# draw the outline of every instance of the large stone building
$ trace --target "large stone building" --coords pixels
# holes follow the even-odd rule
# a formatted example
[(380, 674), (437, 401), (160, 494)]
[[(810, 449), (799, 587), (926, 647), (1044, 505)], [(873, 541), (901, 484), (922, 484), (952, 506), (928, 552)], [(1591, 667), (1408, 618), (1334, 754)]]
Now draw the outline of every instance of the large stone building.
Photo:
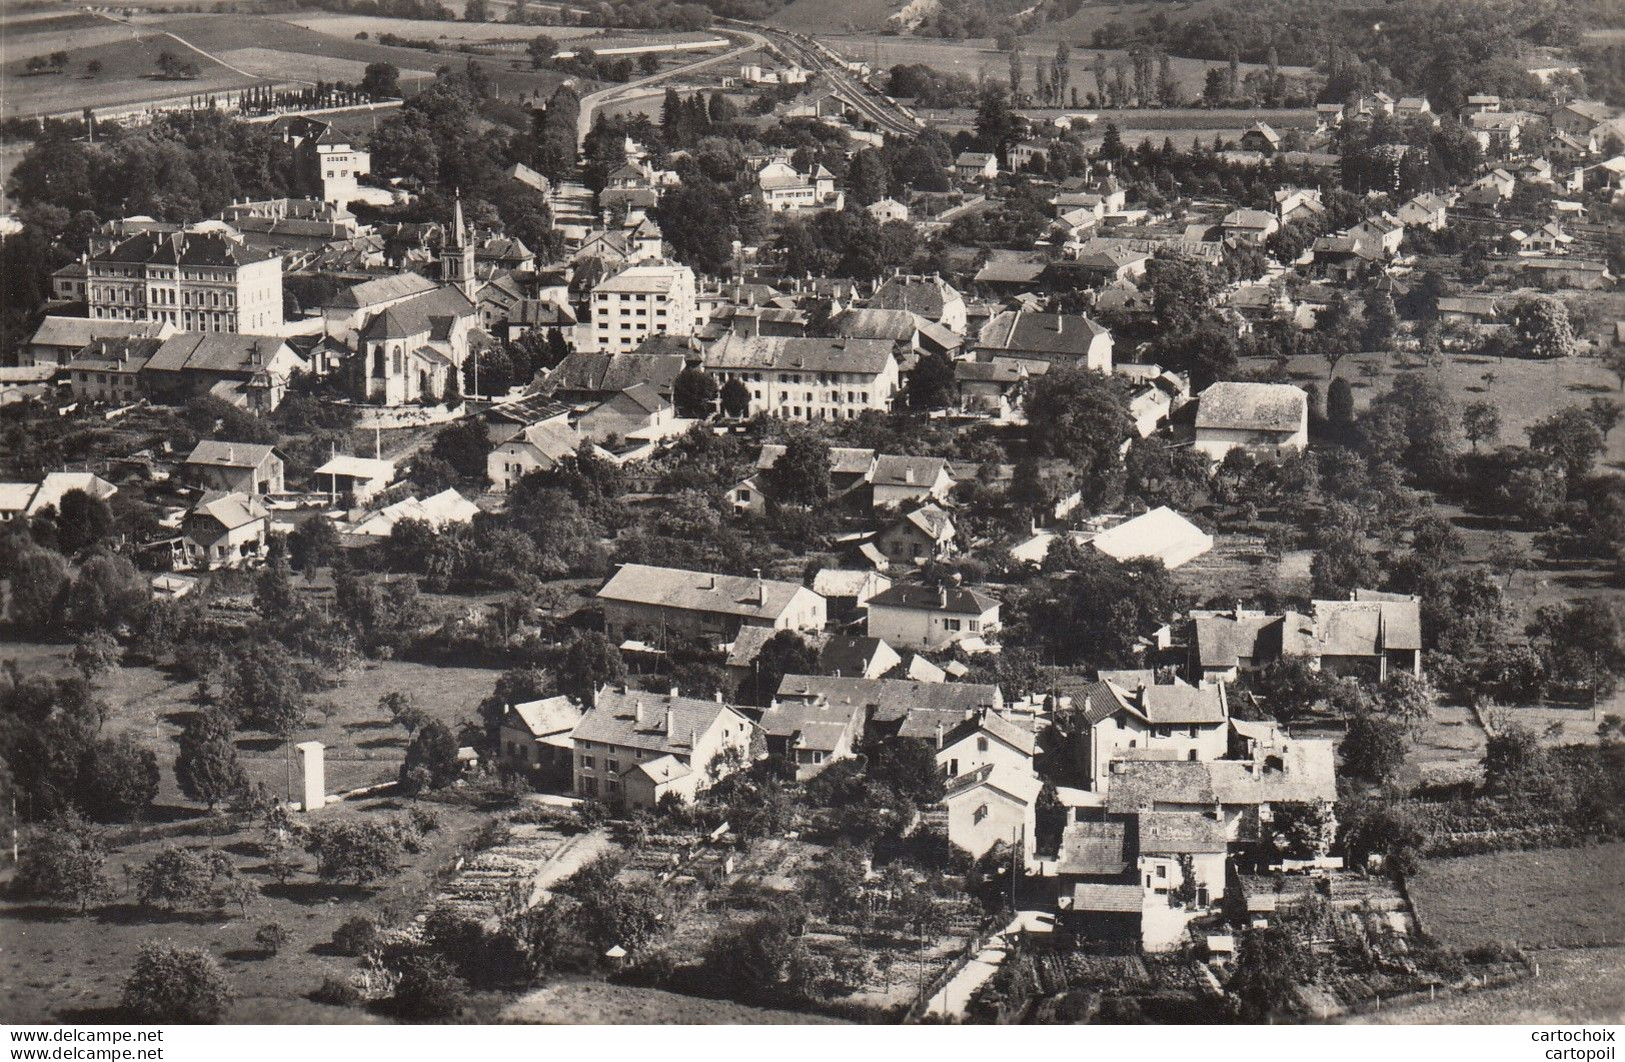
[(703, 360), (707, 372), (716, 375), (720, 386), (737, 379), (750, 391), (748, 416), (764, 412), (788, 419), (803, 421), (851, 419), (868, 410), (889, 411), (899, 387), (899, 368), (891, 340), (737, 335), (730, 333), (709, 347)]
[(282, 137), (293, 149), (296, 177), (302, 191), (341, 207), (357, 197), (357, 178), (370, 171), (370, 153), (357, 147), (350, 138), (327, 123), (302, 115), (294, 115), (277, 119), (275, 125)]
[(250, 248), (233, 235), (217, 232), (141, 233), (88, 257), (86, 264), (89, 318), (161, 321), (183, 331), (272, 334), (283, 327), (282, 261), (279, 255)]
[(591, 325), (590, 350), (630, 354), (648, 337), (655, 335), (692, 335), (695, 331), (697, 311), (695, 274), (688, 266), (664, 263), (640, 263), (628, 267), (600, 281), (591, 292)]

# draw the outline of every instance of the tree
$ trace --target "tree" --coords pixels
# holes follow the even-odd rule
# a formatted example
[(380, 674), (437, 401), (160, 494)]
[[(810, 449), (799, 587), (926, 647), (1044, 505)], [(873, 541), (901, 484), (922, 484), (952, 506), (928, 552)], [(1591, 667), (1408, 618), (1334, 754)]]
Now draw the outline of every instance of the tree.
[(1619, 424), (1625, 413), (1625, 408), (1618, 402), (1609, 398), (1596, 397), (1591, 400), (1586, 409), (1605, 442), (1610, 434)]
[(380, 698), (379, 706), (390, 718), (393, 723), (405, 730), (409, 738), (432, 717), (418, 705), (410, 693), (393, 691)]
[(601, 687), (622, 682), (626, 679), (627, 669), (618, 647), (600, 631), (578, 631), (566, 645), (559, 664), (559, 691), (587, 704)]
[(541, 69), (548, 65), (557, 53), (559, 49), (557, 41), (552, 37), (546, 34), (539, 34), (527, 43), (526, 49), (533, 69)]
[(105, 869), (105, 848), (98, 833), (75, 814), (70, 811), (32, 834), (27, 845), (23, 847), (16, 874), (15, 887), (21, 896), (76, 904), (82, 915), (92, 903), (108, 894), (110, 882)]
[(464, 20), (470, 22), (485, 22), (490, 20), (490, 12), (487, 0), (466, 0), (464, 10)]
[(288, 650), (276, 641), (258, 641), (246, 646), (230, 662), (221, 687), (220, 704), (237, 724), (255, 727), (285, 739), (303, 725), (308, 705), (300, 671)]
[(187, 721), (178, 740), (178, 752), (175, 763), (176, 781), (182, 793), (192, 799), (202, 801), (212, 810), (220, 803), (232, 800), (248, 790), (248, 775), (238, 759), (229, 718), (217, 709), (205, 708)]
[(1256, 1022), (1293, 1009), (1296, 987), (1313, 979), (1315, 972), (1315, 962), (1309, 945), (1303, 941), (1294, 922), (1281, 918), (1266, 928), (1243, 930), (1237, 951), (1235, 971), (1226, 985), (1227, 992), (1239, 1002), (1244, 1019)]
[(1561, 467), (1571, 488), (1589, 473), (1596, 458), (1604, 449), (1603, 435), (1587, 409), (1577, 404), (1556, 411), (1527, 429), (1531, 449), (1550, 455)]
[(401, 842), (396, 832), (381, 822), (342, 821), (322, 821), (308, 828), (304, 840), (305, 849), (317, 857), (317, 873), (325, 881), (344, 882), (359, 886), (364, 885), (394, 872), (400, 860)]
[(104, 68), (100, 59), (93, 59), (86, 63), (86, 73), (88, 77), (94, 78), (100, 75)]
[(738, 695), (743, 702), (755, 706), (768, 706), (776, 695), (782, 678), (788, 674), (818, 674), (818, 652), (795, 630), (783, 630), (775, 633), (763, 644), (752, 666), (752, 672), (741, 682)]
[(55, 551), (36, 547), (27, 547), (12, 560), (9, 573), (10, 587), (9, 601), (11, 620), (26, 635), (43, 639), (51, 638), (59, 629), (59, 620), (71, 582), (67, 561)]
[(393, 64), (386, 62), (373, 62), (366, 66), (359, 90), (374, 99), (400, 98), (403, 94), (399, 82), (400, 69)]
[(1512, 723), (1500, 727), (1487, 738), (1482, 761), (1485, 787), (1490, 792), (1511, 795), (1526, 795), (1542, 787), (1550, 766), (1549, 754), (1541, 746), (1534, 732), (1520, 724)]
[(91, 816), (103, 821), (127, 821), (140, 817), (157, 797), (160, 775), (156, 754), (153, 750), (138, 745), (128, 732), (111, 738), (103, 738), (92, 744), (82, 757), (79, 774), (79, 801)]
[(1419, 728), (1430, 720), (1437, 694), (1426, 680), (1408, 671), (1394, 670), (1382, 684), (1378, 693), (1378, 706), (1384, 714), (1411, 729)]
[(1349, 720), (1345, 736), (1340, 746), (1344, 770), (1352, 776), (1383, 785), (1396, 778), (1406, 759), (1408, 744), (1406, 726), (1399, 720), (1369, 713), (1359, 713)]
[(1335, 430), (1340, 437), (1346, 437), (1349, 430), (1353, 427), (1355, 419), (1355, 410), (1352, 386), (1346, 378), (1338, 377), (1332, 380), (1328, 387), (1326, 398), (1326, 416), (1328, 424)]
[(751, 401), (750, 388), (740, 380), (730, 378), (720, 388), (720, 402), (723, 412), (731, 418), (740, 419), (748, 415)]
[(216, 872), (210, 861), (193, 849), (165, 846), (136, 871), (137, 893), (142, 905), (161, 904), (173, 910), (201, 905), (210, 896)]
[(64, 554), (72, 556), (104, 542), (111, 532), (113, 524), (111, 509), (105, 501), (89, 494), (81, 489), (72, 489), (63, 495), (57, 507), (56, 522), (58, 533), (58, 545)]
[(70, 586), (64, 605), (64, 622), (75, 630), (90, 631), (102, 628), (115, 631), (126, 625), (135, 623), (148, 604), (152, 592), (146, 580), (126, 557), (107, 554), (97, 554), (84, 563)]
[(143, 945), (122, 990), (122, 1006), (134, 1021), (167, 1024), (213, 1024), (220, 1020), (236, 996), (216, 960), (204, 950), (182, 947), (168, 942), (150, 941)]
[(706, 419), (713, 413), (718, 393), (718, 388), (715, 379), (698, 366), (689, 366), (680, 371), (673, 384), (673, 404), (678, 416), (689, 419)]
[[(324, 516), (319, 515), (298, 524), (288, 538), (288, 551), (291, 562), (308, 575), (323, 566), (331, 564), (338, 556), (341, 548), (339, 534), (335, 524)], [(413, 478), (418, 477), (422, 464), (426, 457), (420, 457)]]
[(1470, 443), (1475, 453), (1480, 442), (1494, 442), (1499, 436), (1501, 424), (1498, 406), (1483, 400), (1470, 403), (1464, 407), (1462, 414), (1462, 423), (1463, 433)]
[(1399, 330), (1399, 320), (1397, 309), (1390, 294), (1384, 290), (1367, 295), (1365, 302), (1365, 313), (1362, 330), (1362, 344), (1365, 350), (1386, 350)]
[(802, 431), (788, 437), (783, 453), (762, 476), (769, 495), (777, 505), (812, 506), (828, 498), (831, 488), (829, 446), (812, 431)]
[(76, 642), (72, 655), (73, 665), (89, 682), (97, 676), (118, 667), (121, 650), (116, 639), (105, 630), (95, 630), (83, 636)]
[(1558, 300), (1546, 297), (1534, 297), (1520, 300), (1514, 307), (1508, 321), (1511, 334), (1518, 346), (1529, 356), (1546, 359), (1565, 357), (1574, 353), (1575, 339), (1566, 304)]
[(1044, 374), (1033, 386), (1026, 405), (1032, 440), (1042, 455), (1071, 462), (1089, 494), (1099, 495), (1107, 479), (1118, 470), (1120, 449), (1134, 431), (1122, 388), (1113, 379), (1086, 369), (1068, 366)]
[(944, 353), (927, 353), (922, 355), (909, 375), (904, 397), (909, 407), (917, 411), (926, 411), (946, 408), (952, 405), (957, 395), (954, 361)]
[(400, 770), (402, 787), (413, 792), (419, 779), (431, 789), (441, 789), (455, 781), (461, 774), (461, 764), (458, 758), (458, 742), (447, 726), (436, 719), (425, 724), (412, 739)]
[(1322, 799), (1309, 802), (1280, 802), (1272, 804), (1271, 843), (1276, 852), (1288, 858), (1299, 859), (1316, 859), (1328, 855), (1335, 837), (1336, 821), (1330, 804)]

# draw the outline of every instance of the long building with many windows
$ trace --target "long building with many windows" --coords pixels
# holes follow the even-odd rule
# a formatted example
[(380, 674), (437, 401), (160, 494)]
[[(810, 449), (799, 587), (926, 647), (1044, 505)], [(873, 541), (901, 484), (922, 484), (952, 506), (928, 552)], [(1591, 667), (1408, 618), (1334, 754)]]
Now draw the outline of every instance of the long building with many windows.
[(685, 336), (694, 334), (697, 314), (696, 282), (694, 272), (686, 266), (663, 263), (643, 263), (630, 266), (600, 281), (593, 289), (591, 296), (591, 349), (599, 352), (632, 353), (648, 336), (664, 334)]
[(877, 339), (747, 336), (730, 333), (713, 344), (704, 355), (704, 367), (722, 384), (736, 379), (750, 391), (749, 416), (764, 412), (787, 419), (802, 421), (851, 419), (868, 410), (889, 411), (899, 387), (899, 369), (891, 339)]
[(87, 259), (87, 300), (91, 319), (164, 321), (182, 331), (271, 334), (283, 326), (282, 261), (277, 253), (250, 248), (231, 235), (215, 232), (150, 233), (135, 235)]

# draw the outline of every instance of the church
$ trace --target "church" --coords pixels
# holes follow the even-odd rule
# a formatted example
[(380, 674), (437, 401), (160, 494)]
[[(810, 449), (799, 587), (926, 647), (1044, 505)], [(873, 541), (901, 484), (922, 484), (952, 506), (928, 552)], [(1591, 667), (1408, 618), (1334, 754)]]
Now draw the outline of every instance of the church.
[(360, 391), (366, 401), (392, 406), (443, 401), (470, 353), (471, 334), (477, 331), (475, 246), (467, 231), (460, 200), (455, 205), (453, 223), (440, 256), (441, 286), (388, 305), (378, 311), (360, 328), (358, 343), (362, 372)]

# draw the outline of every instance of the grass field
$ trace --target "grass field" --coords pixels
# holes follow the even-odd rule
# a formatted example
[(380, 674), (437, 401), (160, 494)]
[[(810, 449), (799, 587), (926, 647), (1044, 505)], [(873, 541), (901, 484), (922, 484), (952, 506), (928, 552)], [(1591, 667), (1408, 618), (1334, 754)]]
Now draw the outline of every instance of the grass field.
[[(991, 39), (951, 40), (905, 37), (877, 34), (824, 37), (824, 42), (840, 54), (884, 68), (899, 64), (924, 64), (935, 70), (974, 77), (981, 73), (996, 81), (1005, 79), (1008, 69), (1008, 55), (996, 49)], [(1077, 87), (1080, 99), (1096, 89), (1092, 69), (1096, 55), (1104, 55), (1108, 65), (1127, 54), (1119, 50), (1074, 50), (1071, 61), (1072, 83)], [(1174, 57), (1169, 64), (1182, 93), (1193, 98), (1201, 92), (1207, 70), (1224, 64), (1212, 61)], [(1035, 62), (1051, 59), (1054, 45), (1028, 38), (1026, 75), (1030, 86)], [(1303, 76), (1308, 68), (1283, 66), (1282, 72), (1290, 76)], [(1243, 64), (1243, 74), (1262, 67), (1257, 64)]]
[[(195, 53), (164, 33), (149, 33), (134, 39), (112, 40), (82, 48), (63, 47), (70, 57), (64, 73), (26, 74), (24, 58), (12, 59), (0, 67), (0, 115), (70, 112), (88, 106), (102, 108), (214, 92), (256, 83), (257, 77), (234, 72), (222, 64)], [(157, 60), (166, 51), (200, 66), (200, 77), (187, 80), (160, 79), (157, 75)], [(85, 73), (88, 62), (101, 62), (102, 70), (93, 77)]]
[[(253, 47), (234, 49), (219, 53), (220, 58), (233, 66), (264, 78), (273, 79), (283, 77), (285, 71), (308, 65), (310, 56), (281, 50)], [(322, 79), (360, 82), (364, 77), (367, 64), (359, 60), (330, 58), (324, 58), (318, 61)], [(418, 68), (400, 68), (401, 78), (429, 78), (433, 76), (433, 70), (422, 68), (434, 64), (425, 62)], [(426, 55), (425, 59), (434, 58)]]
[(650, 988), (616, 985), (593, 981), (571, 981), (552, 984), (523, 996), (500, 1013), (502, 1022), (521, 1023), (617, 1025), (624, 1024), (653, 1025), (684, 1024), (706, 1025), (843, 1024), (831, 1018), (788, 1011), (759, 1008), (726, 1001), (700, 998)]
[[(410, 692), (421, 707), (453, 729), (474, 716), (479, 701), (493, 690), (498, 672), (477, 668), (436, 667), (400, 661), (372, 662), (344, 677), (340, 686), (313, 696), (314, 710), (293, 741), (320, 740), (326, 745), (327, 789), (336, 793), (395, 778), (405, 753), (406, 735), (377, 708), (381, 695), (396, 690)], [(97, 679), (97, 693), (110, 705), (106, 733), (129, 732), (157, 751), (161, 774), (159, 798), (160, 814), (193, 813), (199, 808), (181, 795), (173, 779), (174, 743), (193, 706), (190, 700), (194, 687), (149, 667), (126, 667)], [(238, 738), (239, 755), (252, 778), (281, 793), (286, 780), (287, 755), (280, 741), (250, 734)], [(16, 660), (27, 673), (68, 673), (67, 647), (12, 642), (0, 649), (0, 660)]]
[(1463, 949), (1483, 944), (1502, 943), (1528, 948), (1618, 942), (1625, 938), (1625, 842), (1586, 848), (1499, 852), (1427, 861), (1407, 884), (1424, 929), (1447, 945)]
[(1352, 1024), (1561, 1024), (1592, 1023), (1619, 1024), (1625, 1017), (1625, 948), (1540, 951), (1530, 955), (1540, 969), (1540, 976), (1496, 989), (1442, 998), (1438, 1001), (1405, 1008), (1378, 1011), (1348, 1020)]
[(407, 38), (441, 40), (453, 43), (470, 43), (492, 40), (527, 40), (544, 33), (558, 41), (562, 41), (601, 32), (595, 27), (534, 26), (499, 23), (398, 19), (384, 17), (327, 13), (323, 12), (289, 17), (286, 21), (324, 34), (353, 39), (356, 33), (365, 32), (375, 38), (384, 32)]
[(4, 58), (7, 62), (64, 49), (72, 50), (128, 39), (134, 35), (131, 29), (114, 21), (86, 13), (61, 14), (53, 12), (5, 13), (0, 13), (0, 33), (5, 38)]

